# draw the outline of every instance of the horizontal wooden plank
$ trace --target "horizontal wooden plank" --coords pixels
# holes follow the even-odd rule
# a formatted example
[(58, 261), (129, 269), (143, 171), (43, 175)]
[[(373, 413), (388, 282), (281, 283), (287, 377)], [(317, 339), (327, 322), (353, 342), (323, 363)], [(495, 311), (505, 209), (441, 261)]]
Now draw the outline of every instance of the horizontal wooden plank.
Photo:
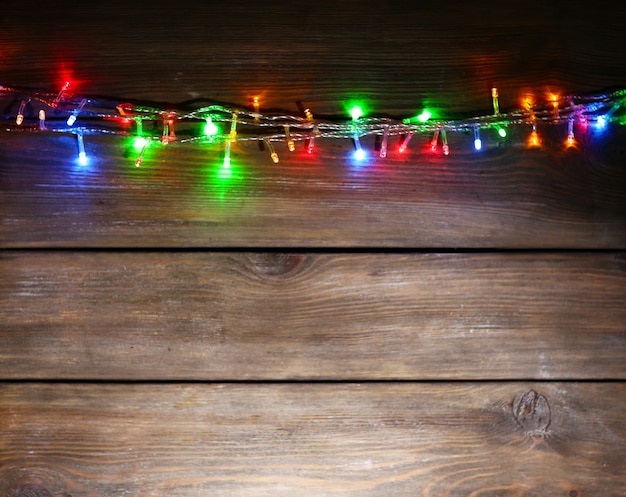
[[(253, 144), (233, 146), (233, 176), (219, 175), (220, 148), (175, 144), (151, 148), (141, 170), (135, 170), (126, 140), (86, 137), (89, 168), (75, 165), (76, 144), (72, 137), (0, 132), (0, 246), (163, 247), (316, 247), (475, 247), (626, 248), (626, 171), (623, 167), (625, 131), (611, 128), (604, 138), (590, 132), (577, 150), (563, 151), (566, 123), (549, 132), (541, 128), (544, 150), (524, 150), (528, 129), (512, 131), (503, 147), (491, 136), (484, 136), (485, 151), (474, 154), (470, 135), (450, 136), (451, 157), (423, 153), (428, 137), (415, 137), (405, 158), (390, 150), (388, 160), (373, 159), (358, 169), (348, 158), (353, 144), (320, 140), (313, 158), (299, 150), (290, 156), (283, 144), (276, 144), (281, 160), (276, 166)], [(295, 101), (302, 100), (317, 114), (345, 115), (346, 102), (357, 97), (365, 101), (373, 113), (411, 115), (427, 104), (446, 118), (492, 112), (490, 86), (500, 87), (501, 108), (519, 108), (521, 95), (529, 92), (542, 100), (548, 91), (589, 92), (626, 83), (625, 6), (612, 7), (609, 24), (606, 11), (546, 0), (538, 10), (517, 1), (480, 8), (466, 2), (453, 2), (446, 10), (432, 1), (382, 12), (378, 1), (364, 0), (356, 7), (323, 2), (297, 4), (284, 0), (269, 4), (247, 1), (174, 10), (170, 2), (154, 1), (149, 9), (127, 1), (99, 2), (97, 12), (49, 4), (33, 9), (19, 1), (7, 0), (0, 37), (3, 84), (56, 88), (63, 78), (72, 78), (74, 91), (164, 102), (203, 102), (206, 98), (249, 106), (251, 94), (262, 94), (264, 108), (281, 108), (298, 113)], [(8, 119), (13, 119), (19, 102), (1, 102)], [(363, 144), (369, 150), (373, 149), (371, 136)], [(107, 36), (93, 36), (106, 28)]]
[(92, 497), (117, 495), (232, 496), (355, 495), (363, 496), (500, 496), (543, 495), (574, 497), (585, 495), (622, 496), (626, 481), (626, 430), (623, 420), (626, 387), (625, 383), (489, 384), (384, 384), (147, 385), (11, 384), (0, 386), (0, 495), (66, 495)]
[(265, 253), (8, 251), (0, 254), (0, 373), (2, 378), (177, 379), (227, 380), (236, 379), (587, 379), (626, 378), (626, 261), (624, 253), (498, 253), (354, 254)]
[(88, 167), (75, 164), (76, 144), (71, 137), (55, 138), (30, 135), (0, 134), (3, 162), (0, 204), (0, 247), (317, 247), (626, 248), (626, 168), (621, 164), (626, 145), (626, 130), (611, 131), (604, 151), (591, 144), (591, 150), (577, 151), (524, 150), (516, 147), (487, 150), (480, 158), (470, 151), (469, 137), (464, 137), (466, 150), (447, 157), (416, 152), (413, 158), (380, 160), (359, 168), (345, 159), (350, 153), (347, 145), (320, 145), (327, 150), (311, 158), (298, 151), (293, 159), (279, 151), (284, 159), (276, 165), (253, 145), (238, 145), (230, 178), (222, 178), (217, 151), (172, 144), (155, 152), (138, 171), (131, 158), (123, 158), (128, 143), (109, 138), (87, 138), (87, 149), (95, 156)]
[(480, 6), (453, 0), (444, 8), (430, 1), (382, 8), (377, 0), (362, 0), (356, 5), (325, 1), (306, 3), (278, 0), (270, 4), (249, 0), (213, 5), (173, 6), (168, 0), (153, 0), (147, 9), (144, 2), (116, 0), (98, 3), (96, 11), (52, 3), (38, 5), (36, 9), (18, 0), (4, 0), (3, 30), (0, 35), (3, 86), (58, 86), (71, 76), (75, 89), (91, 93), (170, 102), (207, 98), (248, 105), (252, 94), (262, 94), (265, 108), (292, 108), (301, 99), (319, 114), (343, 113), (347, 99), (366, 98), (377, 112), (411, 112), (424, 103), (456, 113), (491, 108), (490, 86), (499, 86), (502, 107), (518, 106), (521, 93), (553, 91), (577, 92), (622, 85), (626, 83), (626, 35), (621, 27), (626, 19), (626, 6), (615, 3), (609, 10), (555, 0), (545, 0), (540, 9), (529, 9), (526, 1), (487, 2)]

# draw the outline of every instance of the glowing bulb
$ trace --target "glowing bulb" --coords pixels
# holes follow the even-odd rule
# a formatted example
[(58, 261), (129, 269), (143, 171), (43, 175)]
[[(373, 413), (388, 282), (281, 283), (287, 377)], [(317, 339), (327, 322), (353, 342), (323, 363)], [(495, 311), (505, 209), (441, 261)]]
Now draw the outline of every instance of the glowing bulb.
[(553, 113), (556, 118), (560, 117), (559, 116), (558, 103), (558, 95), (551, 93), (550, 92), (549, 97), (553, 107)]
[(224, 161), (221, 168), (220, 167), (217, 173), (217, 177), (221, 180), (227, 180), (233, 177), (233, 172), (231, 169), (230, 158), (228, 161)]
[(139, 149), (139, 155), (135, 162), (135, 167), (140, 167), (143, 161), (144, 156), (145, 152), (150, 145), (150, 141), (141, 137), (137, 137), (134, 142), (134, 147)]
[(441, 130), (442, 148), (444, 155), (449, 155), (449, 148), (447, 140), (447, 134), (445, 130)]
[(231, 124), (229, 134), (229, 138), (225, 144), (225, 152), (223, 166), (225, 168), (230, 168), (230, 162), (231, 144), (235, 142), (237, 138), (237, 134), (236, 127), (237, 125), (238, 111), (234, 111), (232, 115)]
[(256, 95), (253, 98), (253, 105), (255, 114), (254, 119), (255, 122), (258, 122), (260, 117), (259, 110), (260, 112), (260, 102), (259, 97), (260, 96)]
[(388, 141), (389, 129), (389, 125), (385, 125), (383, 133), (383, 137), (379, 155), (381, 158), (385, 158), (387, 154)]
[(143, 137), (138, 136), (140, 137), (136, 137), (133, 141), (133, 146), (137, 151), (141, 151), (148, 142), (148, 140)]
[(207, 117), (206, 119), (206, 123), (203, 130), (205, 135), (211, 137), (216, 135), (219, 133), (219, 129), (217, 125), (212, 121), (211, 117)]
[(284, 125), (285, 134), (285, 138), (287, 142), (288, 148), (291, 152), (295, 151), (295, 144), (292, 138), (291, 137), (290, 132), (289, 125)]
[(231, 143), (228, 139), (225, 143), (225, 151), (223, 165), (224, 168), (229, 168), (230, 166), (231, 158), (230, 160), (231, 147)]
[(535, 125), (533, 125), (533, 128), (531, 134), (529, 138), (529, 146), (533, 147), (537, 147), (540, 146), (540, 142), (538, 134)]
[(270, 153), (271, 158), (274, 163), (278, 163), (279, 161), (279, 157), (274, 148), (270, 140), (264, 137), (263, 141), (264, 143), (267, 147)]
[(418, 121), (423, 122), (421, 123), (428, 121), (432, 116), (431, 112), (427, 109), (424, 109), (417, 117)]
[(492, 95), (492, 99), (494, 112), (494, 115), (500, 115), (499, 104), (498, 95), (498, 91), (496, 87), (493, 87), (491, 91)]
[(502, 138), (505, 138), (507, 135), (507, 133), (505, 129), (501, 127), (498, 127), (497, 131), (499, 136)]
[(353, 129), (353, 141), (355, 146), (354, 159), (358, 161), (362, 161), (366, 156), (365, 152), (362, 148), (360, 141), (359, 134), (359, 129), (357, 123), (358, 119), (363, 116), (363, 111), (361, 107), (356, 105), (351, 108), (349, 112), (352, 118), (354, 123), (352, 127)]
[(435, 152), (437, 147), (439, 134), (439, 129), (435, 129), (433, 137), (430, 142), (431, 150), (433, 152)]
[(237, 133), (236, 129), (237, 125), (238, 113), (236, 110), (232, 115), (231, 124), (229, 135), (229, 142), (235, 142), (237, 138)]
[(19, 125), (17, 126), (22, 125), (24, 118), (24, 111), (26, 103), (27, 102), (23, 99), (20, 105), (16, 119), (16, 124)]
[(355, 133), (354, 137), (353, 138), (356, 149), (354, 156), (356, 160), (360, 161), (364, 159), (366, 155), (364, 150), (362, 148), (358, 134)]
[(304, 108), (303, 111), (308, 122), (313, 125), (312, 130), (312, 136), (307, 139), (306, 145), (307, 153), (312, 154), (314, 147), (314, 140), (315, 136), (319, 136), (320, 134), (319, 128), (315, 122), (313, 115), (309, 108)]
[(357, 148), (354, 153), (353, 156), (355, 160), (359, 161), (359, 162), (364, 160), (366, 157), (366, 152), (361, 148)]
[(423, 123), (424, 123), (429, 120), (432, 116), (432, 114), (428, 109), (424, 109), (421, 113), (413, 117), (403, 119), (402, 122), (405, 124), (410, 124), (416, 121)]
[(77, 133), (78, 154), (78, 163), (81, 165), (87, 165), (88, 163), (88, 158), (85, 151), (83, 135), (81, 131)]
[(399, 152), (403, 154), (406, 150), (408, 146), (408, 144), (411, 139), (413, 135), (413, 132), (409, 132), (404, 138), (399, 147)]
[(479, 135), (479, 129), (477, 125), (474, 129), (474, 147), (477, 151), (481, 150), (482, 146), (482, 142)]
[(603, 115), (597, 117), (596, 128), (600, 131), (604, 129), (608, 123), (611, 116), (620, 108), (621, 102), (619, 101), (614, 104), (610, 110)]
[(56, 108), (61, 100), (63, 96), (64, 93), (66, 92), (70, 85), (70, 81), (66, 81), (64, 85), (61, 89), (60, 91), (53, 102), (52, 102), (51, 106)]
[(359, 118), (363, 116), (363, 111), (361, 107), (357, 105), (355, 105), (350, 109), (349, 113), (354, 121), (358, 120)]
[(161, 141), (164, 145), (169, 143), (170, 141), (174, 141), (176, 138), (175, 130), (174, 129), (175, 115), (171, 114), (163, 121), (163, 132), (162, 136)]
[(67, 119), (67, 125), (69, 126), (73, 126), (77, 119), (77, 117), (80, 112), (84, 106), (87, 102), (87, 99), (82, 99), (79, 105), (78, 106)]

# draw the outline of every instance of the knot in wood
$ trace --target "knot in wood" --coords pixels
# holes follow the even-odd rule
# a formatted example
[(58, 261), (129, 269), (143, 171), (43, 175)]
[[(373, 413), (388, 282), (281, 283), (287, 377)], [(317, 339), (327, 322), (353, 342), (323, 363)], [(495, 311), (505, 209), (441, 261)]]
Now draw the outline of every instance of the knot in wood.
[(66, 488), (66, 484), (63, 478), (53, 470), (49, 468), (37, 467), (3, 467), (0, 463), (0, 497), (72, 497), (65, 492)]
[(6, 494), (6, 497), (53, 497), (53, 494), (47, 489), (38, 485), (34, 484), (22, 484), (13, 488), (9, 488)]
[(545, 433), (551, 421), (551, 413), (549, 404), (547, 398), (543, 395), (531, 389), (527, 393), (520, 394), (516, 397), (513, 403), (513, 416), (520, 427), (524, 430), (526, 434), (538, 434)]
[(250, 255), (250, 260), (254, 265), (257, 272), (264, 276), (277, 278), (290, 276), (297, 272), (305, 257), (304, 255), (295, 254), (273, 253), (259, 253)]

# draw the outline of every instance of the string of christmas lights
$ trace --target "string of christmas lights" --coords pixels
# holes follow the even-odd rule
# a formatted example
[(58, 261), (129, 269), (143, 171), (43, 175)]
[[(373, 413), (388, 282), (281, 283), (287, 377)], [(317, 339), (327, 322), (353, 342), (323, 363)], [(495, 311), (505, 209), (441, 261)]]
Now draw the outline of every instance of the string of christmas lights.
[[(272, 161), (278, 163), (279, 157), (274, 144), (284, 142), (291, 153), (296, 149), (296, 142), (303, 142), (307, 152), (312, 154), (317, 139), (350, 139), (354, 145), (354, 160), (363, 161), (368, 153), (361, 141), (363, 137), (375, 135), (377, 156), (384, 159), (388, 155), (390, 137), (399, 136), (398, 154), (406, 152), (413, 135), (427, 135), (433, 152), (440, 148), (444, 155), (450, 154), (448, 133), (473, 133), (474, 150), (479, 151), (483, 148), (481, 134), (490, 132), (504, 139), (510, 126), (530, 126), (528, 145), (532, 147), (541, 146), (538, 124), (566, 126), (565, 147), (573, 147), (576, 142), (575, 131), (584, 132), (590, 124), (601, 130), (611, 121), (623, 123), (625, 118), (616, 114), (626, 99), (626, 89), (588, 95), (551, 96), (540, 103), (526, 98), (521, 108), (501, 114), (497, 87), (491, 90), (493, 113), (460, 119), (435, 119), (427, 108), (415, 116), (406, 118), (366, 117), (360, 105), (350, 108), (344, 119), (320, 119), (299, 103), (299, 115), (273, 111), (261, 112), (260, 96), (253, 97), (251, 109), (241, 106), (214, 104), (192, 109), (183, 106), (129, 103), (112, 98), (73, 94), (68, 82), (57, 92), (0, 86), (0, 97), (12, 98), (3, 115), (4, 131), (19, 131), (72, 134), (76, 136), (79, 164), (88, 163), (84, 135), (114, 135), (134, 138), (137, 154), (134, 166), (141, 166), (146, 150), (154, 143), (203, 143), (224, 145), (224, 167), (230, 167), (231, 146), (237, 142), (256, 141), (268, 150)], [(176, 135), (181, 126), (188, 128)]]

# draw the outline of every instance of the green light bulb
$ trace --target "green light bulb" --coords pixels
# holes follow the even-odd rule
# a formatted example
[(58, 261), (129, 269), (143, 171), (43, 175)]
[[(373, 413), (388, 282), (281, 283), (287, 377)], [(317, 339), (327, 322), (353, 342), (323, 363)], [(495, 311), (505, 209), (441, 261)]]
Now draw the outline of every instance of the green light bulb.
[(363, 111), (361, 107), (357, 105), (355, 105), (350, 109), (349, 113), (351, 116), (353, 120), (357, 120), (364, 115)]
[(425, 122), (429, 120), (432, 116), (432, 114), (428, 109), (424, 109), (417, 117), (417, 120), (421, 122)]
[(133, 141), (133, 148), (138, 152), (139, 152), (146, 147), (148, 143), (149, 143), (147, 139), (140, 136), (136, 137)]
[(207, 117), (205, 126), (204, 127), (204, 134), (207, 136), (214, 136), (218, 134), (219, 130), (218, 126), (214, 123), (212, 121), (211, 117)]
[(230, 179), (233, 175), (233, 172), (230, 165), (230, 161), (225, 161), (222, 165), (218, 170), (217, 174), (217, 178), (220, 180), (226, 180)]
[(416, 122), (424, 123), (433, 117), (433, 115), (431, 111), (427, 109), (423, 109), (423, 111), (419, 114), (413, 117), (403, 119), (403, 123), (406, 124), (410, 124)]

